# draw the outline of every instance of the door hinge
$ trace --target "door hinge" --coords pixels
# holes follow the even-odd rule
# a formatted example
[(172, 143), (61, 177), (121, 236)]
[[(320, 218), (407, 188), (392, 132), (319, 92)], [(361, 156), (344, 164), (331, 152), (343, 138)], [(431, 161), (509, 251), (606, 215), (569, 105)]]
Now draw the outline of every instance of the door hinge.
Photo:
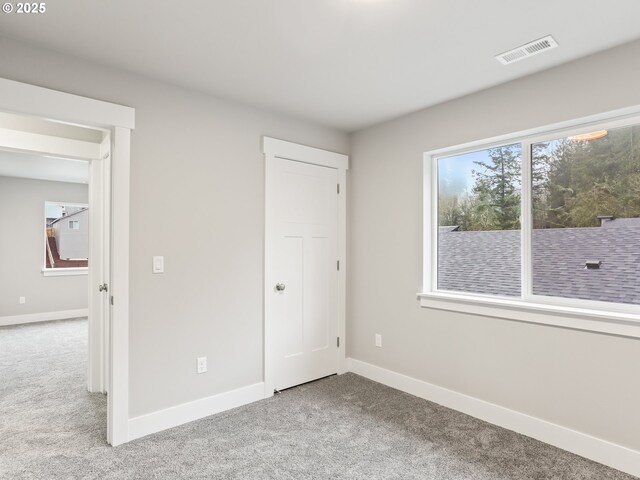
[(337, 194), (340, 194), (340, 185), (338, 182), (337, 187)]
[(114, 304), (114, 297), (112, 296), (110, 296), (110, 305), (113, 306)]
[(337, 269), (339, 272), (340, 268), (340, 262), (341, 261), (337, 260)]
[(337, 337), (337, 346), (339, 349), (340, 345), (340, 337)]

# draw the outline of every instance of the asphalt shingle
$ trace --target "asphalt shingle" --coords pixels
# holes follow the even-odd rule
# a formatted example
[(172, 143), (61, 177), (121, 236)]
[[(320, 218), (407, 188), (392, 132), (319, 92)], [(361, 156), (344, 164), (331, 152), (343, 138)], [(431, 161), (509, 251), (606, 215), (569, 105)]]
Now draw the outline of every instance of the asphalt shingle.
[[(534, 230), (532, 242), (533, 266), (533, 292), (537, 295), (623, 303), (640, 304), (640, 277), (637, 271), (640, 264), (640, 219), (617, 219), (600, 227), (590, 228), (563, 228)], [(453, 231), (449, 228), (439, 230), (438, 289), (514, 297), (520, 297), (521, 272), (520, 251), (521, 236), (518, 230), (474, 231)], [(602, 261), (599, 269), (586, 269), (586, 261)]]

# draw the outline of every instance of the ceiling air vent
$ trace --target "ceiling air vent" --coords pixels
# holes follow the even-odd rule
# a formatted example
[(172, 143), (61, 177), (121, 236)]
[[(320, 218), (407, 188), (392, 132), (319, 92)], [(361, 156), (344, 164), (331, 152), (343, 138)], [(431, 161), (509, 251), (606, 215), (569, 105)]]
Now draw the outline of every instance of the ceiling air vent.
[(498, 61), (504, 65), (507, 65), (532, 56), (554, 48), (558, 46), (558, 44), (552, 36), (550, 35), (528, 43), (519, 47), (500, 54), (495, 57)]

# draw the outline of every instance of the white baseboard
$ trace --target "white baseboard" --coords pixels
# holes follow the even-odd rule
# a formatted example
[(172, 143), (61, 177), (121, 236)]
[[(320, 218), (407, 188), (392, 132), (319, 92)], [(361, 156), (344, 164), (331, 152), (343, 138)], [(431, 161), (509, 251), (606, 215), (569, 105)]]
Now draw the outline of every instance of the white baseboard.
[(640, 477), (640, 452), (516, 411), (404, 375), (354, 359), (347, 358), (347, 367), (349, 371), (396, 389), (461, 412), (499, 426), (525, 435), (635, 476)]
[(69, 310), (53, 312), (47, 312), (0, 317), (0, 326), (4, 326), (15, 325), (47, 321), (67, 319), (84, 317), (88, 317), (88, 309), (76, 309), (74, 310)]
[(264, 383), (259, 383), (204, 398), (129, 419), (128, 425), (129, 429), (128, 441), (193, 421), (259, 400), (264, 399)]

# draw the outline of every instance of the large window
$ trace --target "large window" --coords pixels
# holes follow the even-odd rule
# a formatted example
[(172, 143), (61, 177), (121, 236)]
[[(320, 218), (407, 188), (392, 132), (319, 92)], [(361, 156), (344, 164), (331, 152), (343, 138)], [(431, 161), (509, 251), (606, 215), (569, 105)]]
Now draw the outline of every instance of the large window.
[(596, 131), (581, 135), (568, 136), (531, 144), (532, 198), (532, 292), (539, 295), (628, 304), (640, 304), (640, 152), (640, 124)]
[(553, 314), (568, 312), (576, 315), (602, 312), (601, 316), (640, 326), (640, 273), (640, 118), (618, 118), (557, 130), (527, 132), (471, 147), (453, 148), (425, 154), (425, 206), (425, 288), (423, 306), (434, 306), (429, 299), (479, 305), (490, 304), (494, 315), (501, 305), (510, 309), (534, 307), (538, 312), (551, 305)]
[(521, 145), (510, 144), (437, 159), (438, 183), (438, 224), (437, 237), (438, 251), (437, 264), (438, 268), (437, 285), (439, 290), (520, 297), (521, 293), (520, 235), (521, 187)]

